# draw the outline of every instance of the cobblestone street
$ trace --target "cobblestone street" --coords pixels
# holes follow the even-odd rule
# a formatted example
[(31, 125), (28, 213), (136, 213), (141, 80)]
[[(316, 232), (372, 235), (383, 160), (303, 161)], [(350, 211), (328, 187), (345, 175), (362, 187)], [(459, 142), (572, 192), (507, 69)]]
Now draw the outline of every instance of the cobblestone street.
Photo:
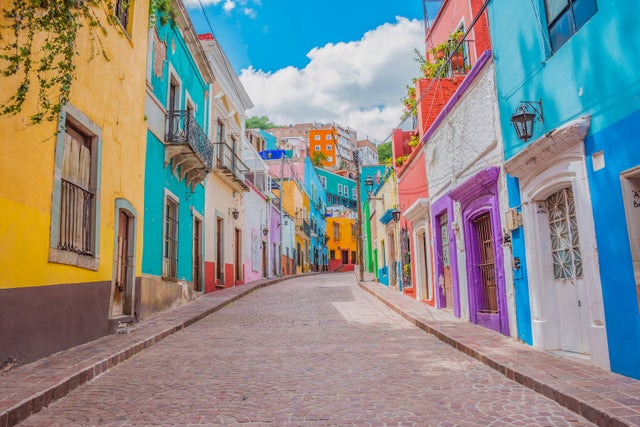
[(25, 420), (21, 425), (30, 426), (108, 425), (113, 426), (142, 425), (336, 425), (499, 426), (506, 425), (539, 426), (590, 425), (586, 420), (535, 392), (522, 386), (415, 327), (356, 285), (353, 272), (291, 279), (256, 291), (181, 331), (73, 391), (67, 396)]

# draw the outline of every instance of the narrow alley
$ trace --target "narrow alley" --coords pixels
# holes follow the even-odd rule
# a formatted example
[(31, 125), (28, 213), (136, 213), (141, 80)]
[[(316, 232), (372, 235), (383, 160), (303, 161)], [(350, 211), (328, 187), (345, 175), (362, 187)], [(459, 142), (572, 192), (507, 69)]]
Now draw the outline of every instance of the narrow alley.
[(315, 275), (291, 279), (255, 291), (171, 336), (78, 388), (20, 424), (25, 426), (80, 425), (266, 425), (517, 425), (540, 426), (591, 425), (588, 421), (541, 395), (515, 382), (412, 325), (357, 285), (353, 273)]

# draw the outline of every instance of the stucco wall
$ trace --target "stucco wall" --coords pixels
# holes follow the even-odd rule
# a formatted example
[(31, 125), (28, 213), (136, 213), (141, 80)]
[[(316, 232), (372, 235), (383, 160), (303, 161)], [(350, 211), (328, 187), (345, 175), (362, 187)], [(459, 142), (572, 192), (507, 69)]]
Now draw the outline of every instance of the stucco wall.
[[(501, 165), (503, 158), (501, 131), (497, 104), (493, 62), (489, 60), (444, 120), (439, 123), (438, 127), (424, 146), (429, 192), (432, 201), (436, 201), (487, 167)], [(468, 308), (466, 253), (463, 231), (461, 227), (454, 229), (457, 251), (456, 258), (458, 267), (461, 317), (468, 319), (469, 315)], [(505, 245), (503, 249), (505, 272), (507, 302), (509, 319), (509, 328), (512, 334), (517, 334), (511, 255), (510, 247)], [(508, 198), (505, 178), (502, 172), (498, 179), (498, 189), (501, 214), (508, 208)], [(462, 217), (459, 203), (454, 203), (454, 219), (458, 225), (462, 224)]]

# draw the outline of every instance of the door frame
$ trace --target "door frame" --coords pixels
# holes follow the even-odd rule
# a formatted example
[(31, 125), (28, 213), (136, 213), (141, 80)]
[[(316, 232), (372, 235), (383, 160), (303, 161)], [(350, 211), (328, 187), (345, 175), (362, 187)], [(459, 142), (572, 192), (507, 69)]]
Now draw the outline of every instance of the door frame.
[[(192, 261), (193, 267), (192, 280), (194, 291), (204, 293), (204, 226), (203, 216), (192, 207), (193, 228), (193, 250)], [(199, 247), (200, 248), (196, 248), (196, 223), (200, 223), (200, 232), (198, 238)], [(196, 268), (196, 255), (198, 249), (199, 249), (199, 263)], [(198, 277), (196, 277), (196, 269), (197, 268)]]
[[(136, 264), (137, 232), (137, 212), (134, 206), (127, 200), (123, 198), (116, 198), (114, 213), (115, 213), (114, 240), (112, 278), (110, 290), (108, 318), (126, 316), (137, 317), (136, 304), (136, 288), (135, 284)], [(113, 305), (115, 293), (115, 288), (117, 275), (118, 253), (119, 217), (121, 212), (125, 214), (128, 218), (128, 223), (127, 238), (128, 242), (127, 249), (127, 257), (130, 261), (125, 286), (125, 299), (123, 303), (123, 315), (113, 316)]]

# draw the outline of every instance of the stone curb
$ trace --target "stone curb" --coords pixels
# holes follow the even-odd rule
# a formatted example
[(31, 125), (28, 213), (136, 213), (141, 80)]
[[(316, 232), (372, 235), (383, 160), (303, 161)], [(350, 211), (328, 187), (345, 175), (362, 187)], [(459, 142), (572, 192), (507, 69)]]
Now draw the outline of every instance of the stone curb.
[[(371, 294), (406, 320), (445, 343), (469, 356), (474, 358), (510, 379), (550, 399), (599, 426), (614, 427), (634, 426), (613, 414), (586, 401), (573, 394), (562, 390), (563, 386), (568, 386), (558, 379), (554, 385), (542, 379), (543, 374), (533, 369), (522, 369), (517, 366), (508, 366), (501, 362), (477, 349), (470, 347), (460, 340), (451, 337), (441, 330), (433, 326), (404, 310), (393, 302), (387, 299), (367, 284), (360, 282), (356, 275), (356, 280), (360, 288)], [(402, 295), (398, 295), (398, 297), (409, 298)], [(533, 348), (527, 347), (533, 351)]]
[[(7, 408), (0, 408), (0, 427), (12, 427), (56, 401), (81, 385), (90, 381), (128, 359), (159, 342), (178, 331), (189, 326), (232, 303), (257, 290), (287, 280), (318, 274), (317, 271), (303, 274), (267, 279), (254, 284), (250, 283), (227, 289), (244, 289), (239, 293), (234, 295), (209, 307), (192, 317), (180, 321), (176, 324), (167, 328), (161, 332), (146, 337), (142, 336), (140, 340), (134, 344), (121, 349), (117, 349), (115, 353), (96, 362), (92, 362), (87, 366), (79, 366), (79, 370), (61, 380), (56, 384), (36, 393), (29, 397)], [(223, 290), (207, 295), (218, 296)], [(157, 315), (159, 317), (168, 312), (162, 312)], [(176, 308), (186, 308), (188, 304)], [(143, 321), (139, 330), (144, 328)]]

